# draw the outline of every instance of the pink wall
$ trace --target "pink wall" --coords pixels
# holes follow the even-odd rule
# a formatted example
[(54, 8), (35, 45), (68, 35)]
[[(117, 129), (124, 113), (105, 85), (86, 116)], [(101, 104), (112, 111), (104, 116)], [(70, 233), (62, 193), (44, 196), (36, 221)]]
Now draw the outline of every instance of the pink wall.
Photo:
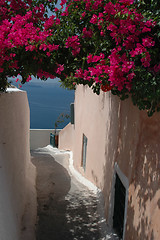
[(137, 145), (134, 165), (132, 170), (132, 174), (130, 182), (129, 201), (126, 238), (133, 240), (136, 239), (144, 239), (148, 240), (153, 239), (160, 240), (160, 230), (159, 226), (160, 212), (160, 130), (160, 114), (155, 114), (153, 117), (149, 118), (142, 112), (140, 115), (140, 130), (139, 137)]
[[(102, 93), (98, 96), (92, 92), (92, 90), (85, 86), (78, 86), (75, 95), (75, 123), (74, 127), (68, 126), (60, 133), (60, 148), (69, 149), (73, 151), (73, 158), (75, 168), (103, 191), (105, 202), (106, 219), (110, 219), (112, 200), (113, 177), (115, 172), (115, 163), (117, 163), (121, 171), (128, 180), (129, 184), (128, 195), (128, 201), (127, 218), (125, 239), (130, 240), (141, 240), (160, 239), (160, 234), (157, 220), (160, 216), (160, 164), (160, 134), (158, 130), (160, 123), (160, 114), (156, 114), (152, 118), (148, 118), (147, 114), (133, 106), (131, 99), (120, 101), (118, 97), (110, 94), (112, 93)], [(85, 173), (81, 165), (82, 157), (82, 139), (83, 133), (88, 138), (86, 168)]]

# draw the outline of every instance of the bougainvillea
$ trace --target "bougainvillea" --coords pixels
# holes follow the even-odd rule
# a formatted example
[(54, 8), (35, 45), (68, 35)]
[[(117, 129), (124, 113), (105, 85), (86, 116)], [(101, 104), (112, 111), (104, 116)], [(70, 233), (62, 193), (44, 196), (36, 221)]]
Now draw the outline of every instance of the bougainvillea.
[[(71, 0), (68, 4), (63, 17), (59, 17), (65, 25), (64, 38), (69, 35), (68, 39), (78, 39), (77, 46), (76, 41), (70, 42), (70, 53), (69, 58), (73, 61), (66, 64), (66, 70), (71, 69), (66, 79), (81, 84), (86, 84), (93, 88), (93, 91), (99, 94), (101, 89), (103, 92), (110, 91), (114, 94), (119, 96), (122, 100), (130, 96), (132, 97), (133, 103), (141, 109), (147, 109), (149, 117), (155, 112), (160, 110), (160, 24), (160, 20), (157, 16), (160, 10), (160, 3), (157, 1), (150, 1), (151, 7), (154, 6), (149, 12), (139, 0), (137, 4), (132, 0), (107, 1), (101, 0), (94, 1), (90, 0)], [(73, 52), (74, 46), (78, 49), (77, 55)], [(63, 15), (60, 11), (59, 14)]]
[[(58, 50), (59, 45), (54, 43), (51, 38), (56, 30), (58, 25), (60, 24), (60, 20), (54, 16), (50, 16), (46, 15), (48, 9), (53, 8), (54, 3), (50, 3), (44, 7), (44, 5), (40, 3), (32, 1), (14, 0), (9, 1), (1, 0), (0, 3), (0, 52), (1, 57), (0, 62), (0, 80), (1, 78), (0, 89), (5, 90), (7, 83), (7, 77), (21, 75), (22, 79), (22, 83), (27, 82), (31, 80), (31, 75), (38, 76), (40, 75), (43, 78), (49, 77), (53, 77), (53, 71), (47, 71), (47, 65), (45, 68), (45, 62), (50, 61), (49, 56), (50, 58), (51, 53)], [(54, 61), (51, 66), (56, 70), (60, 66)]]
[[(160, 16), (159, 18), (160, 4), (156, 1), (150, 0), (150, 4), (142, 4), (149, 0), (141, 1), (125, 0), (69, 0), (71, 1), (62, 0), (57, 6), (55, 2), (45, 0), (43, 5), (40, 2), (31, 0), (26, 1), (20, 0), (11, 0), (13, 1), (0, 0), (0, 6), (1, 10), (0, 17), (0, 73), (1, 83), (0, 88), (4, 90), (7, 83), (7, 77), (21, 75), (23, 83), (31, 80), (31, 76), (33, 75), (43, 79), (59, 77), (64, 86), (74, 88), (75, 84), (82, 84), (87, 85), (92, 88), (95, 93), (99, 94), (100, 90), (105, 92), (109, 91), (123, 99), (131, 95), (133, 103), (141, 109), (147, 109), (148, 115), (152, 115), (156, 111), (160, 111)], [(47, 14), (48, 9), (52, 10), (52, 14)], [(150, 5), (153, 9), (148, 9)]]

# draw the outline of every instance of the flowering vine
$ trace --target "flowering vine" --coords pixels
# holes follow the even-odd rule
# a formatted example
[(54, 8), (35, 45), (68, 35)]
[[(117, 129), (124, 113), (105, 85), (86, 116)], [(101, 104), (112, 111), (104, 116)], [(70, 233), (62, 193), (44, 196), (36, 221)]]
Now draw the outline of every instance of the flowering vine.
[[(23, 83), (31, 80), (31, 76), (33, 75), (43, 79), (59, 77), (65, 87), (74, 88), (75, 84), (82, 84), (87, 85), (92, 88), (95, 93), (99, 94), (100, 90), (106, 92), (110, 91), (121, 98), (122, 100), (131, 95), (133, 103), (141, 109), (147, 109), (150, 116), (156, 111), (160, 111), (160, 22), (160, 18), (156, 11), (160, 11), (160, 7), (158, 1), (151, 1), (153, 10), (143, 5), (143, 1), (123, 0), (112, 1), (110, 0), (62, 0), (59, 6), (56, 5), (56, 1), (44, 1), (44, 4), (38, 1), (26, 0), (14, 0), (8, 1), (4, 0), (0, 0), (0, 52), (1, 56), (0, 63), (0, 76), (1, 80), (0, 89), (4, 91), (7, 84), (7, 77), (21, 75)], [(51, 16), (47, 14), (49, 8), (52, 12)]]
[[(73, 62), (68, 65), (70, 72), (67, 78), (78, 84), (86, 84), (93, 88), (93, 91), (99, 95), (100, 89), (105, 92), (110, 91), (114, 94), (119, 96), (123, 100), (131, 95), (133, 103), (141, 109), (147, 109), (149, 117), (155, 112), (160, 110), (160, 37), (160, 18), (154, 19), (154, 13), (150, 12), (147, 16), (141, 7), (140, 0), (138, 5), (132, 0), (107, 1), (101, 0), (94, 1), (90, 0), (73, 0), (68, 3), (66, 10), (66, 16), (63, 12), (63, 22), (67, 22), (70, 27), (68, 29), (69, 39), (78, 39), (78, 53), (74, 54), (73, 50), (75, 46), (75, 42), (70, 42), (70, 53)], [(157, 1), (156, 9), (160, 11), (160, 7)]]

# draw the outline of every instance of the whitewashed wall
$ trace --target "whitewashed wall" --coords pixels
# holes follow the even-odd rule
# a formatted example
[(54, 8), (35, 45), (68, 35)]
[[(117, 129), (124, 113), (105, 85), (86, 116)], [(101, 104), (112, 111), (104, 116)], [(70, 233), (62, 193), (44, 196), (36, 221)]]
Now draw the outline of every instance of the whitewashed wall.
[[(22, 232), (24, 239), (28, 229), (25, 222), (26, 212), (31, 216), (27, 220), (28, 223), (34, 223), (36, 216), (36, 207), (35, 178), (35, 169), (30, 161), (29, 127), (30, 123), (29, 116), (30, 118), (28, 101), (26, 92), (15, 90), (17, 89), (8, 89), (8, 93), (0, 93), (0, 240), (22, 240)], [(34, 229), (30, 225), (30, 230), (32, 233), (28, 239), (29, 240), (34, 239)]]
[[(53, 129), (30, 129), (30, 149), (32, 150), (42, 147), (44, 147), (50, 144), (50, 133), (54, 134), (55, 132), (55, 130)], [(62, 129), (56, 129), (56, 134), (58, 134), (61, 130)]]

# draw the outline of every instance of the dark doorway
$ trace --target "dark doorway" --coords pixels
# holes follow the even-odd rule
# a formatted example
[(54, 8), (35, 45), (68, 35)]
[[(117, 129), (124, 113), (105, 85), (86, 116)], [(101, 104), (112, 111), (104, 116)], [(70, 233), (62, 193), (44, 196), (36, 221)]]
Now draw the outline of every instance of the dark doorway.
[(115, 189), (114, 207), (113, 222), (113, 227), (117, 233), (120, 239), (123, 239), (123, 234), (124, 220), (125, 206), (126, 190), (117, 173), (116, 172)]

